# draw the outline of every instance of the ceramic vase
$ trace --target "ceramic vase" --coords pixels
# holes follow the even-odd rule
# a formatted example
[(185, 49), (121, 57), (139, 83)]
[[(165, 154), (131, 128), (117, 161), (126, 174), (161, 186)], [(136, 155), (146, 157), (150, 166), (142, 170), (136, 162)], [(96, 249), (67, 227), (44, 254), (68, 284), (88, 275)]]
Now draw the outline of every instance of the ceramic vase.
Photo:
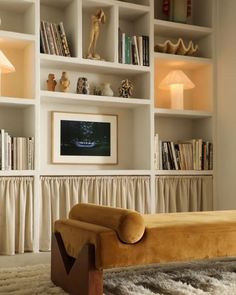
[(102, 94), (104, 96), (113, 96), (114, 94), (113, 90), (111, 88), (109, 83), (105, 83), (103, 87)]

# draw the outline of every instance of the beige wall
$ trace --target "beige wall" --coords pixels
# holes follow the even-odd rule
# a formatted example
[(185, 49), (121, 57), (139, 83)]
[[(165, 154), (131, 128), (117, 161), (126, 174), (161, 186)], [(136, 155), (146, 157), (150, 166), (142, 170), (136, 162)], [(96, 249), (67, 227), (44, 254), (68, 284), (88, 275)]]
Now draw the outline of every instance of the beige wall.
[(217, 20), (218, 24), (217, 49), (217, 106), (216, 147), (217, 148), (216, 161), (217, 165), (216, 170), (216, 209), (236, 209), (236, 31), (236, 0), (219, 0), (218, 15)]

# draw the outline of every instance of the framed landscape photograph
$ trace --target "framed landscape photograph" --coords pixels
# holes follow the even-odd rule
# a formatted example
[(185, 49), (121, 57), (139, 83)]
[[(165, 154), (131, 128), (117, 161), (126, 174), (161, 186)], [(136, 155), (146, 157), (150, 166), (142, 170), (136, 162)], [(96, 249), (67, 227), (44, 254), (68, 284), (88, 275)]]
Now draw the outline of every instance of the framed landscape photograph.
[(90, 114), (80, 113), (52, 112), (52, 163), (91, 164), (117, 164), (117, 115), (112, 115)]

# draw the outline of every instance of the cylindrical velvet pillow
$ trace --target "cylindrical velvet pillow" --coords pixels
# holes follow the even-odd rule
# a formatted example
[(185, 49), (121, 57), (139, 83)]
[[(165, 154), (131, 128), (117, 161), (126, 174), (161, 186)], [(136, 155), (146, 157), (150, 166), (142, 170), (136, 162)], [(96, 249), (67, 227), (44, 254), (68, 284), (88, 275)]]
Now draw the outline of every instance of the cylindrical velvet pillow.
[(122, 242), (132, 244), (138, 242), (142, 237), (145, 231), (145, 227), (144, 220), (141, 214), (135, 211), (126, 209), (109, 207), (107, 206), (100, 206), (92, 204), (76, 204), (71, 210), (69, 214), (69, 218), (79, 220), (85, 222), (99, 225), (110, 228), (116, 231), (118, 236)]

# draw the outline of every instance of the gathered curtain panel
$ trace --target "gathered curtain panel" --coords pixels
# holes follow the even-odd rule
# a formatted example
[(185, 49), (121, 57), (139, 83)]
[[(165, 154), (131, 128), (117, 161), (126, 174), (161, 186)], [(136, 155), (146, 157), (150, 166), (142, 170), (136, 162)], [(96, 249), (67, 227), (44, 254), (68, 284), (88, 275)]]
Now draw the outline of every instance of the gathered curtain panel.
[(161, 213), (166, 213), (196, 211), (209, 211), (213, 210), (213, 176), (156, 176), (155, 182), (156, 192), (156, 212)]
[(41, 192), (39, 214), (39, 221), (40, 229), (39, 227), (40, 240), (39, 246), (41, 251), (47, 251), (51, 249), (51, 240), (52, 228), (55, 220), (60, 219), (67, 218), (70, 210), (73, 205), (84, 202), (117, 207), (133, 209), (143, 213), (150, 213), (151, 207), (150, 184), (150, 177), (146, 176), (85, 176), (53, 177), (47, 176), (49, 177), (41, 177)]
[(16, 253), (23, 253), (26, 251), (33, 251), (33, 188), (34, 182), (32, 177), (1, 177), (0, 180), (0, 254), (7, 255), (13, 255)]

